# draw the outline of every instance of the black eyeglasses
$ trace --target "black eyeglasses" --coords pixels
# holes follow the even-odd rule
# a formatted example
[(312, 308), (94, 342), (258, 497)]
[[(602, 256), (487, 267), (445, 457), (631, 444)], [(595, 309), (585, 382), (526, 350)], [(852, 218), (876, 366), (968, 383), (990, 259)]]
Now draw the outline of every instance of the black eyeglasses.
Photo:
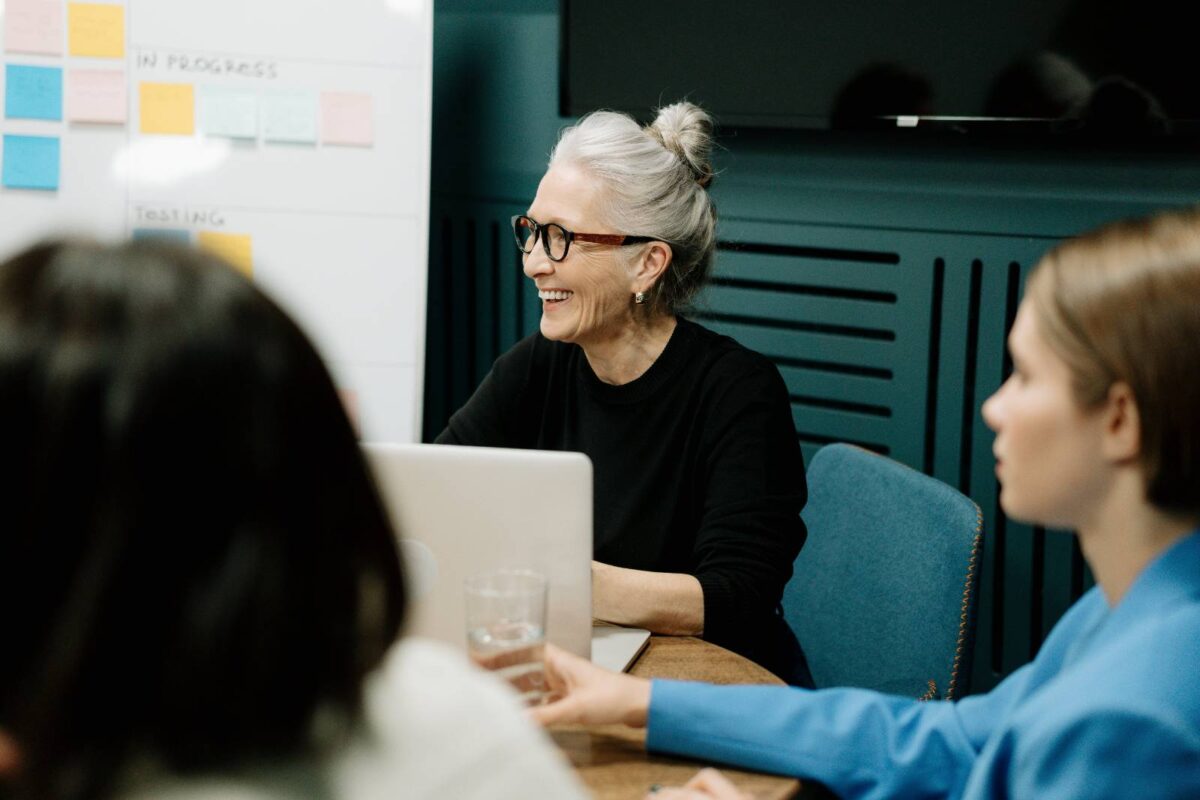
[(654, 237), (611, 234), (578, 233), (570, 231), (555, 223), (539, 223), (527, 216), (518, 215), (511, 218), (514, 236), (518, 248), (524, 253), (530, 253), (540, 235), (546, 256), (554, 262), (561, 262), (566, 256), (573, 241), (579, 241), (614, 246), (660, 241)]

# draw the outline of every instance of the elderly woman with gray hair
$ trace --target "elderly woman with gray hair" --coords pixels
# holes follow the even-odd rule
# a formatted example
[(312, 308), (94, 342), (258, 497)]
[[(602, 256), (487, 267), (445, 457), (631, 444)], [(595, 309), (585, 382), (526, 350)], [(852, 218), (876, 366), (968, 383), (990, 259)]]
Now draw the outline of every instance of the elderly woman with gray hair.
[(780, 612), (780, 598), (806, 534), (799, 513), (806, 499), (804, 472), (785, 385), (771, 361), (681, 315), (710, 273), (715, 251), (715, 209), (710, 198), (712, 123), (705, 111), (685, 101), (661, 109), (651, 126), (642, 127), (627, 115), (596, 111), (562, 133), (529, 211), (512, 219), (515, 238), (543, 306), (539, 330), (502, 355), (467, 404), (452, 416), (439, 443), (580, 451), (593, 461), (595, 479), (594, 616), (664, 634), (695, 635), (748, 656), (794, 685), (812, 685), (803, 654)]

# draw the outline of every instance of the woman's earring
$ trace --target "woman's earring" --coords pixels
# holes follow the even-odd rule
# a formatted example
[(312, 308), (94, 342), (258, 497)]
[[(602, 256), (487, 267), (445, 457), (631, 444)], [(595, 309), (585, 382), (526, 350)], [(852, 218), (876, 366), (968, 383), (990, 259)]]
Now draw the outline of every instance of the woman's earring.
[(634, 294), (634, 302), (637, 304), (644, 304), (646, 300), (646, 292), (638, 292)]

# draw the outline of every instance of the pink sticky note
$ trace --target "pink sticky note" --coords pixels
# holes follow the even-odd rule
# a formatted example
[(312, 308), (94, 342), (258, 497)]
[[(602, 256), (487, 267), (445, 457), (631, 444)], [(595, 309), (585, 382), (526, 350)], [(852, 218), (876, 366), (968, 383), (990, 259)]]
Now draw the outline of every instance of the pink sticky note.
[(96, 70), (72, 69), (67, 72), (66, 91), (66, 116), (68, 121), (81, 122), (123, 124), (127, 121), (127, 87), (124, 70)]
[(325, 144), (371, 146), (374, 140), (373, 123), (373, 98), (370, 94), (343, 92), (321, 92), (321, 141)]
[(64, 16), (62, 0), (8, 0), (3, 6), (4, 30), (5, 50), (9, 52), (54, 55), (62, 56), (64, 37)]

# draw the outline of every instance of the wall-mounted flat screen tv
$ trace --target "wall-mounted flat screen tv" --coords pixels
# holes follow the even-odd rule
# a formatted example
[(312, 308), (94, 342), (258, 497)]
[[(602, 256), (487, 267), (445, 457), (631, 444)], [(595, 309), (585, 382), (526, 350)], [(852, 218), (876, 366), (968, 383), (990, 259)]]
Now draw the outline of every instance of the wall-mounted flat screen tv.
[(1194, 56), (1199, 39), (1181, 15), (1185, 6), (1158, 0), (996, 0), (986, 3), (946, 0), (561, 0), (560, 111), (573, 116), (598, 108), (620, 109), (645, 118), (658, 105), (686, 97), (705, 105), (723, 126), (820, 129), (937, 128), (1109, 133), (1139, 137), (1200, 133), (1200, 86)]

